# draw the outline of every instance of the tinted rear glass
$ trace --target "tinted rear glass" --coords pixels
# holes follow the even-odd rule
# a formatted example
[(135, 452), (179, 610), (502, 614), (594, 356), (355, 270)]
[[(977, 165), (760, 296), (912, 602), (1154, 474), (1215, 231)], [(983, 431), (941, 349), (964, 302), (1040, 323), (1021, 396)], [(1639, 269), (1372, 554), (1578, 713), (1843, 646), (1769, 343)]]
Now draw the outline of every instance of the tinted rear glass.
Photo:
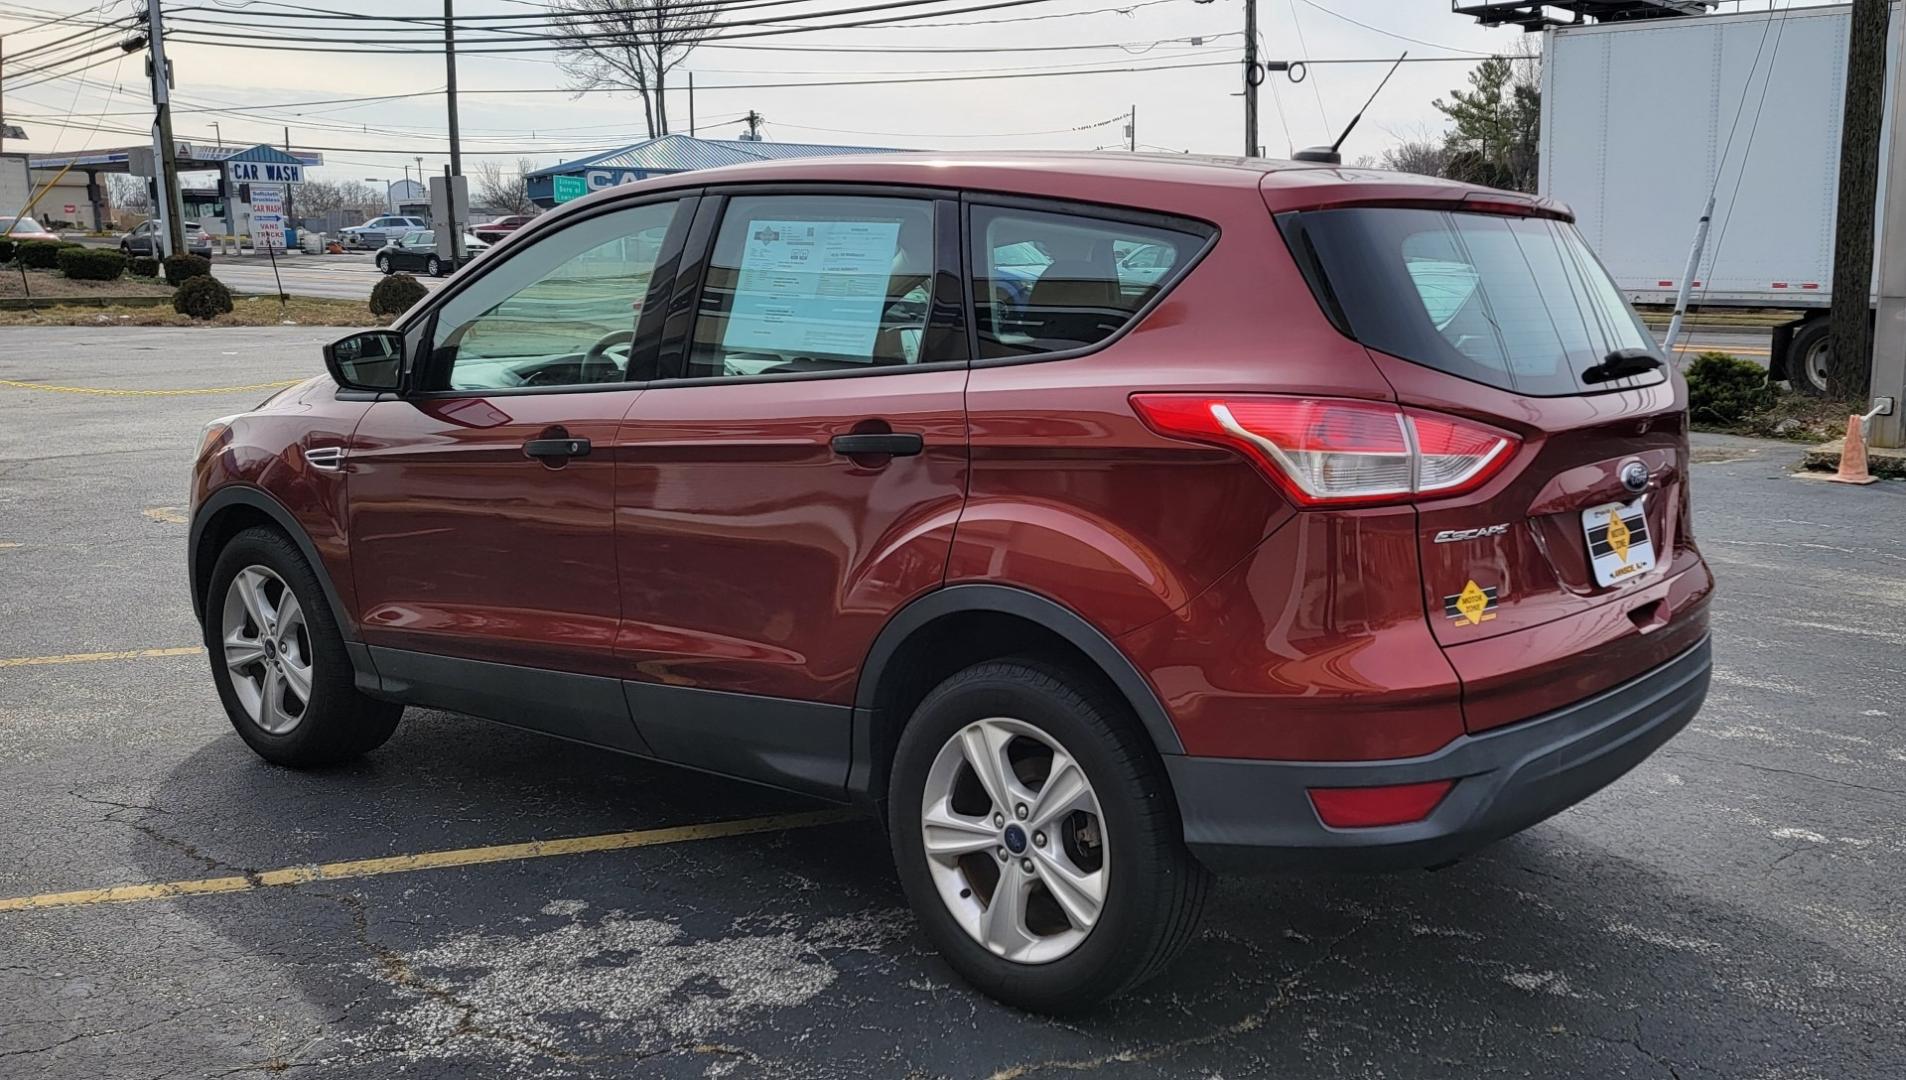
[(1369, 347), (1461, 377), (1529, 395), (1557, 396), (1626, 388), (1661, 381), (1664, 369), (1610, 382), (1584, 383), (1580, 375), (1618, 349), (1654, 349), (1656, 344), (1571, 224), (1555, 220), (1401, 208), (1359, 208), (1290, 214), (1279, 220), (1301, 261), (1313, 258), (1327, 306), (1336, 305), (1348, 332)]

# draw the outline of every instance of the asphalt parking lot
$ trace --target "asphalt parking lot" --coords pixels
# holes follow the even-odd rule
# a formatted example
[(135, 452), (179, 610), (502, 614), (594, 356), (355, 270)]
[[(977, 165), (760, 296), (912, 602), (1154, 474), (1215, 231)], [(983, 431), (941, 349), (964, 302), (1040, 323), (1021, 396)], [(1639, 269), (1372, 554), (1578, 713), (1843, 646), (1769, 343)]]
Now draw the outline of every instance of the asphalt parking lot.
[(1795, 445), (1698, 436), (1694, 529), (1717, 573), (1714, 690), (1693, 726), (1616, 786), (1557, 818), (1443, 871), (1374, 877), (1311, 876), (1223, 882), (1199, 938), (1169, 975), (1089, 1018), (1055, 1021), (1006, 1010), (953, 981), (905, 912), (882, 834), (869, 823), (816, 818), (817, 804), (448, 715), (414, 709), (386, 748), (346, 768), (299, 774), (263, 764), (232, 733), (213, 691), (183, 582), (185, 476), (200, 425), (316, 370), (325, 329), (8, 329), (0, 332), (0, 874), (0, 1077), (404, 1076), (911, 1077), (1625, 1077), (1832, 1080), (1906, 1076), (1906, 483), (1856, 489), (1790, 477)]

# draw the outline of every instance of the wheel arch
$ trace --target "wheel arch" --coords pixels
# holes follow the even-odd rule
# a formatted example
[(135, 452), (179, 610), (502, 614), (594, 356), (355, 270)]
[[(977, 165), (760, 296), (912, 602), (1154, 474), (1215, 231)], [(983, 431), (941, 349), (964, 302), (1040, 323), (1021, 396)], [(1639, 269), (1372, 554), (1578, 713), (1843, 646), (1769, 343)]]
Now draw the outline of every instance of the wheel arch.
[(317, 578), (341, 635), (347, 643), (358, 641), (356, 626), (313, 542), (291, 512), (264, 490), (247, 486), (229, 486), (216, 491), (195, 510), (188, 534), (188, 572), (195, 618), (202, 622), (208, 598), (205, 594), (206, 584), (220, 552), (232, 537), (245, 529), (261, 524), (274, 526), (287, 535), (298, 548)]
[(889, 620), (871, 647), (857, 683), (847, 793), (855, 801), (879, 809), (883, 803), (891, 762), (900, 732), (916, 703), (948, 676), (976, 662), (1028, 651), (1079, 663), (1096, 673), (1127, 703), (1160, 755), (1182, 755), (1184, 746), (1150, 683), (1110, 639), (1075, 612), (1044, 596), (1011, 586), (971, 584), (946, 587), (912, 602)]

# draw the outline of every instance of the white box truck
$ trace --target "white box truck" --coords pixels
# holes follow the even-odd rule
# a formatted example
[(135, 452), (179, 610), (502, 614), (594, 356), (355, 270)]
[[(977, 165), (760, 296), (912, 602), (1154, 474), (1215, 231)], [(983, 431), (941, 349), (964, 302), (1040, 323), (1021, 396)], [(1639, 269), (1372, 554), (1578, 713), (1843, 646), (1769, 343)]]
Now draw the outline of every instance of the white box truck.
[[(1717, 196), (1712, 224), (1690, 300), (1706, 309), (1733, 307), (1788, 309), (1796, 317), (1774, 330), (1770, 371), (1800, 389), (1822, 392), (1831, 287), (1840, 141), (1850, 7), (1835, 6), (1560, 27), (1545, 33), (1539, 191), (1572, 207), (1582, 232), (1634, 303), (1672, 304), (1687, 266), (1689, 250), (1710, 188)], [(1897, 54), (1900, 14), (1895, 5), (1886, 52), (1890, 64)]]

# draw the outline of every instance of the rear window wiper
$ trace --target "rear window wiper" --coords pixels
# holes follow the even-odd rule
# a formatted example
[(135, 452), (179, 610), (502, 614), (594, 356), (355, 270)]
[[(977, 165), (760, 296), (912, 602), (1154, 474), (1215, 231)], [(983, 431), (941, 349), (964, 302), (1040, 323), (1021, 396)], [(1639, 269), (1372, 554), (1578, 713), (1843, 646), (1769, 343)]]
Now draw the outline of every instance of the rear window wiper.
[(1601, 362), (1584, 370), (1579, 378), (1585, 383), (1599, 383), (1643, 374), (1662, 366), (1662, 360), (1651, 350), (1644, 348), (1623, 348), (1608, 353)]

